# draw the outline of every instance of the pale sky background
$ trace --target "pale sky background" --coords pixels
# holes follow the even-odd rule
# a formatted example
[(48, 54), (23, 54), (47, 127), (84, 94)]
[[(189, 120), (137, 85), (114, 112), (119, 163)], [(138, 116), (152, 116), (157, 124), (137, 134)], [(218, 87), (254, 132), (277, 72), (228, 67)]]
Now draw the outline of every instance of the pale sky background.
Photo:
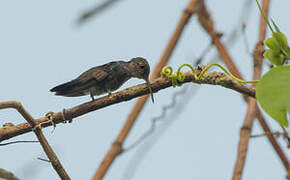
[[(41, 117), (49, 111), (59, 112), (64, 108), (69, 108), (91, 100), (89, 97), (68, 98), (55, 96), (49, 92), (50, 88), (74, 78), (91, 67), (115, 60), (128, 60), (133, 57), (140, 56), (147, 58), (152, 68), (156, 65), (183, 11), (189, 0), (145, 0), (123, 0), (81, 26), (76, 26), (76, 20), (82, 12), (95, 6), (97, 1), (90, 0), (42, 1), (31, 0), (19, 1), (2, 0), (0, 4), (0, 50), (0, 74), (1, 86), (0, 101), (16, 100), (21, 102), (35, 118)], [(168, 124), (160, 122), (157, 131), (166, 130), (146, 155), (142, 162), (137, 166), (131, 180), (164, 179), (172, 180), (207, 179), (231, 179), (236, 156), (240, 128), (244, 119), (247, 106), (237, 92), (217, 86), (190, 84), (189, 89), (196, 88), (196, 94), (190, 100), (180, 113), (175, 112), (176, 118)], [(136, 100), (137, 99), (111, 106), (74, 119), (72, 124), (59, 124), (52, 135), (52, 128), (45, 128), (44, 133), (68, 173), (72, 179), (90, 179), (93, 175), (121, 128)], [(47, 158), (39, 144), (18, 144), (0, 147), (0, 167), (10, 171), (23, 180), (35, 180), (42, 179), (49, 180), (60, 179), (49, 163), (37, 160), (37, 157)], [(245, 11), (241, 12), (245, 1), (214, 0), (206, 2), (215, 21), (217, 30), (225, 33), (225, 37), (240, 21), (240, 14), (250, 14), (246, 33), (251, 52), (257, 40), (259, 16), (258, 10), (253, 0)], [(254, 180), (284, 180), (286, 175), (284, 167), (266, 138), (251, 139), (243, 178)], [(189, 62), (198, 56), (208, 44), (210, 39), (197, 22), (194, 16), (188, 24), (180, 41), (169, 63), (176, 69), (180, 64)], [(170, 103), (172, 93), (179, 89), (168, 88), (155, 94), (155, 104), (148, 102), (125, 144), (126, 148), (149, 128), (151, 119), (161, 113), (162, 106)], [(229, 46), (230, 52), (244, 77), (248, 80), (252, 78), (252, 58), (247, 54), (241, 32), (236, 46)], [(290, 28), (288, 15), (290, 0), (276, 0), (271, 3), (270, 13), (283, 32), (289, 37)], [(130, 161), (139, 150), (138, 147), (117, 158), (104, 179), (109, 180), (130, 179), (123, 176)], [(14, 110), (1, 110), (0, 115), (0, 124), (10, 122), (17, 124), (25, 122)], [(37, 140), (33, 132), (5, 141), (24, 140)], [(132, 79), (120, 89), (144, 82), (142, 80)], [(216, 51), (212, 50), (206, 58), (204, 64), (219, 59), (212, 59)], [(267, 116), (267, 120), (274, 130), (280, 130), (279, 125)], [(253, 135), (262, 132), (259, 124), (255, 121)], [(279, 141), (285, 152), (290, 155), (284, 141), (280, 137)]]

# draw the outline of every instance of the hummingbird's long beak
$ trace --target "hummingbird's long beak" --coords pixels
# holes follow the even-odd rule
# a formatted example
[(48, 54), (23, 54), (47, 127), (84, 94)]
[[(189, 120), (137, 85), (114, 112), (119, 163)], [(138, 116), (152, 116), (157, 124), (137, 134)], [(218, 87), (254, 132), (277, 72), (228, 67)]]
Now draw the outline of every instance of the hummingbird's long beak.
[(148, 79), (145, 79), (146, 82), (150, 93), (152, 102), (154, 103), (154, 99), (152, 89), (150, 83)]

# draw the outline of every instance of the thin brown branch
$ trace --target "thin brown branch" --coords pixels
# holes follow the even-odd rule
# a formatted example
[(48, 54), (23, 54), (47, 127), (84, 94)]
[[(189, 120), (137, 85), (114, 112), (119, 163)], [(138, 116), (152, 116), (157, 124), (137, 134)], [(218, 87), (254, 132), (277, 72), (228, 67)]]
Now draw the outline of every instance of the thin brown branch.
[(286, 137), (288, 133), (286, 132), (282, 132), (277, 131), (273, 132), (270, 132), (258, 134), (252, 135), (251, 134), (251, 138), (258, 138), (267, 136), (268, 133), (273, 135), (277, 137), (283, 136)]
[(81, 16), (77, 19), (77, 23), (81, 24), (82, 23), (83, 23), (94, 16), (95, 16), (100, 13), (112, 6), (120, 0), (106, 0), (102, 2), (97, 4), (96, 7), (93, 8), (89, 10), (87, 10), (81, 14)]
[[(240, 180), (242, 177), (244, 167), (248, 150), (249, 142), (253, 126), (253, 122), (254, 122), (258, 108), (257, 103), (255, 99), (250, 99), (248, 103), (248, 107), (246, 116), (242, 127), (240, 131), (240, 138), (238, 148), (237, 158), (235, 164), (234, 170), (232, 178), (234, 180)], [(254, 68), (253, 79), (259, 79), (261, 75), (264, 48), (263, 43), (264, 38), (265, 40), (266, 30), (266, 26), (267, 26), (261, 15), (260, 17), (260, 22), (259, 35), (258, 42), (257, 42), (253, 56)], [(263, 10), (265, 11), (266, 15), (268, 14), (269, 4), (269, 0), (263, 0)]]
[[(127, 101), (140, 96), (147, 95), (149, 92), (147, 84), (140, 84), (112, 94), (109, 96), (102, 97), (93, 101), (87, 102), (82, 104), (60, 112), (54, 113), (52, 116), (54, 124), (65, 122), (72, 119), (96, 110), (115, 104), (122, 102)], [(194, 75), (190, 72), (185, 72), (186, 78), (184, 83), (192, 82), (200, 84), (204, 84), (219, 85), (233, 90), (239, 92), (248, 96), (255, 97), (255, 89), (244, 84), (238, 82), (232, 79), (223, 73), (215, 72), (206, 72), (200, 80), (195, 80)], [(13, 137), (32, 131), (32, 126), (28, 123), (23, 123), (18, 125), (5, 127), (0, 128), (0, 141), (7, 140)], [(151, 82), (151, 86), (154, 93), (158, 91), (172, 86), (172, 81), (165, 77), (160, 77)], [(35, 124), (41, 124), (42, 128), (54, 125), (51, 121), (45, 116), (35, 120)]]
[[(139, 98), (139, 99), (131, 111), (123, 127), (115, 141), (108, 152), (107, 153), (95, 174), (93, 177), (93, 180), (98, 180), (102, 179), (110, 166), (114, 160), (120, 153), (122, 149), (122, 145), (131, 129), (143, 107), (144, 107), (145, 103), (147, 100), (148, 96), (146, 96)], [(181, 18), (180, 19), (175, 31), (170, 40), (159, 62), (155, 68), (149, 80), (153, 80), (158, 77), (160, 72), (161, 72), (162, 67), (166, 65), (175, 47), (178, 42), (185, 26), (195, 10), (196, 0), (190, 0)], [(117, 146), (115, 145), (118, 144)]]
[(51, 161), (43, 158), (38, 157), (37, 159), (45, 162), (51, 163)]
[(19, 140), (21, 141), (16, 141), (5, 143), (1, 143), (0, 146), (4, 146), (13, 144), (24, 143), (37, 143), (40, 141), (28, 141), (22, 140), (24, 141)]
[(4, 178), (2, 179), (13, 180), (19, 180), (19, 178), (17, 177), (12, 173), (4, 169), (0, 168), (0, 179)]
[(60, 177), (61, 179), (66, 180), (70, 180), (70, 178), (62, 166), (56, 155), (53, 151), (51, 147), (47, 141), (43, 133), (42, 132), (40, 125), (35, 122), (33, 118), (24, 108), (21, 103), (14, 101), (9, 101), (7, 102), (1, 102), (0, 105), (0, 109), (12, 108), (17, 110), (29, 124), (31, 128), (32, 128), (38, 139), (43, 149), (50, 160), (53, 167)]
[(290, 148), (290, 137), (288, 133), (288, 132), (285, 127), (282, 127), (283, 133), (284, 133), (284, 137), (287, 141), (288, 145), (288, 148)]
[(272, 145), (272, 146), (280, 158), (288, 174), (288, 177), (290, 177), (289, 175), (290, 173), (290, 168), (289, 161), (286, 155), (283, 151), (282, 149), (276, 140), (273, 134), (269, 133), (271, 130), (269, 126), (267, 125), (266, 121), (262, 115), (261, 111), (258, 108), (257, 114), (257, 118), (263, 129), (268, 138)]
[(247, 153), (248, 149), (248, 145), (251, 134), (253, 123), (254, 120), (256, 116), (256, 108), (257, 108), (255, 99), (250, 98), (248, 103), (248, 107), (246, 116), (242, 127), (240, 131), (240, 137), (239, 142), (237, 155), (237, 159), (235, 163), (234, 171), (232, 179), (235, 180), (241, 179), (242, 174), (245, 163)]
[[(218, 33), (215, 31), (214, 27), (214, 23), (210, 16), (209, 12), (207, 11), (203, 0), (198, 0), (198, 6), (201, 8), (197, 8), (197, 12), (200, 23), (205, 30), (211, 37), (213, 42), (216, 47), (220, 57), (222, 60), (227, 66), (232, 74), (242, 79), (242, 77), (229, 54), (226, 48), (223, 44), (219, 39)], [(267, 135), (267, 136), (277, 154), (283, 163), (286, 169), (288, 169), (288, 175), (290, 170), (289, 165), (287, 157), (283, 151), (282, 150), (275, 138), (270, 134)], [(257, 117), (260, 124), (265, 132), (268, 132), (270, 129), (264, 118), (261, 114), (257, 116)], [(261, 34), (261, 36), (259, 36), (259, 42), (262, 42), (263, 39)], [(248, 102), (248, 98), (244, 98), (247, 102)], [(260, 27), (260, 30), (262, 31), (264, 30)], [(256, 71), (257, 75), (260, 72)], [(260, 112), (259, 108), (257, 111)], [(260, 26), (263, 26), (261, 23)]]

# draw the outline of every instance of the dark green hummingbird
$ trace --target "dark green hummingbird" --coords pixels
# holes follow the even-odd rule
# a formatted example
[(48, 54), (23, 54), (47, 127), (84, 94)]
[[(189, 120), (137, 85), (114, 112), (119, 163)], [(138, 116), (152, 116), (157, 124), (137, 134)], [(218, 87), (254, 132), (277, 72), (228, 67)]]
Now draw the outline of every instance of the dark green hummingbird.
[(92, 100), (94, 100), (94, 96), (99, 95), (106, 93), (110, 95), (112, 91), (116, 90), (122, 86), (125, 82), (134, 77), (145, 80), (151, 95), (152, 102), (154, 102), (153, 95), (149, 80), (150, 67), (146, 59), (140, 57), (136, 57), (127, 62), (123, 61), (118, 61), (110, 62), (106, 64), (99, 66), (94, 67), (88, 70), (75, 79), (63, 84), (57, 86), (49, 90), (52, 92), (55, 92), (55, 95), (70, 97), (89, 95), (91, 96)]

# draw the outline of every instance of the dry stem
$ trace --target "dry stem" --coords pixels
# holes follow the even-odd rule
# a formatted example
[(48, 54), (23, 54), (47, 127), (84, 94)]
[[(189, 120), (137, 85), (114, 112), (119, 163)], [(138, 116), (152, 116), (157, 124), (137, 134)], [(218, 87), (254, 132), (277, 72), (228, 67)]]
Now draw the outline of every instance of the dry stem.
[(44, 135), (42, 132), (40, 125), (35, 122), (33, 118), (24, 108), (21, 103), (14, 101), (7, 101), (9, 102), (4, 102), (0, 103), (0, 109), (12, 108), (17, 110), (29, 124), (30, 126), (34, 131), (43, 149), (50, 160), (51, 163), (53, 167), (60, 177), (61, 179), (66, 180), (70, 180), (70, 178), (62, 166), (56, 155), (49, 144)]

